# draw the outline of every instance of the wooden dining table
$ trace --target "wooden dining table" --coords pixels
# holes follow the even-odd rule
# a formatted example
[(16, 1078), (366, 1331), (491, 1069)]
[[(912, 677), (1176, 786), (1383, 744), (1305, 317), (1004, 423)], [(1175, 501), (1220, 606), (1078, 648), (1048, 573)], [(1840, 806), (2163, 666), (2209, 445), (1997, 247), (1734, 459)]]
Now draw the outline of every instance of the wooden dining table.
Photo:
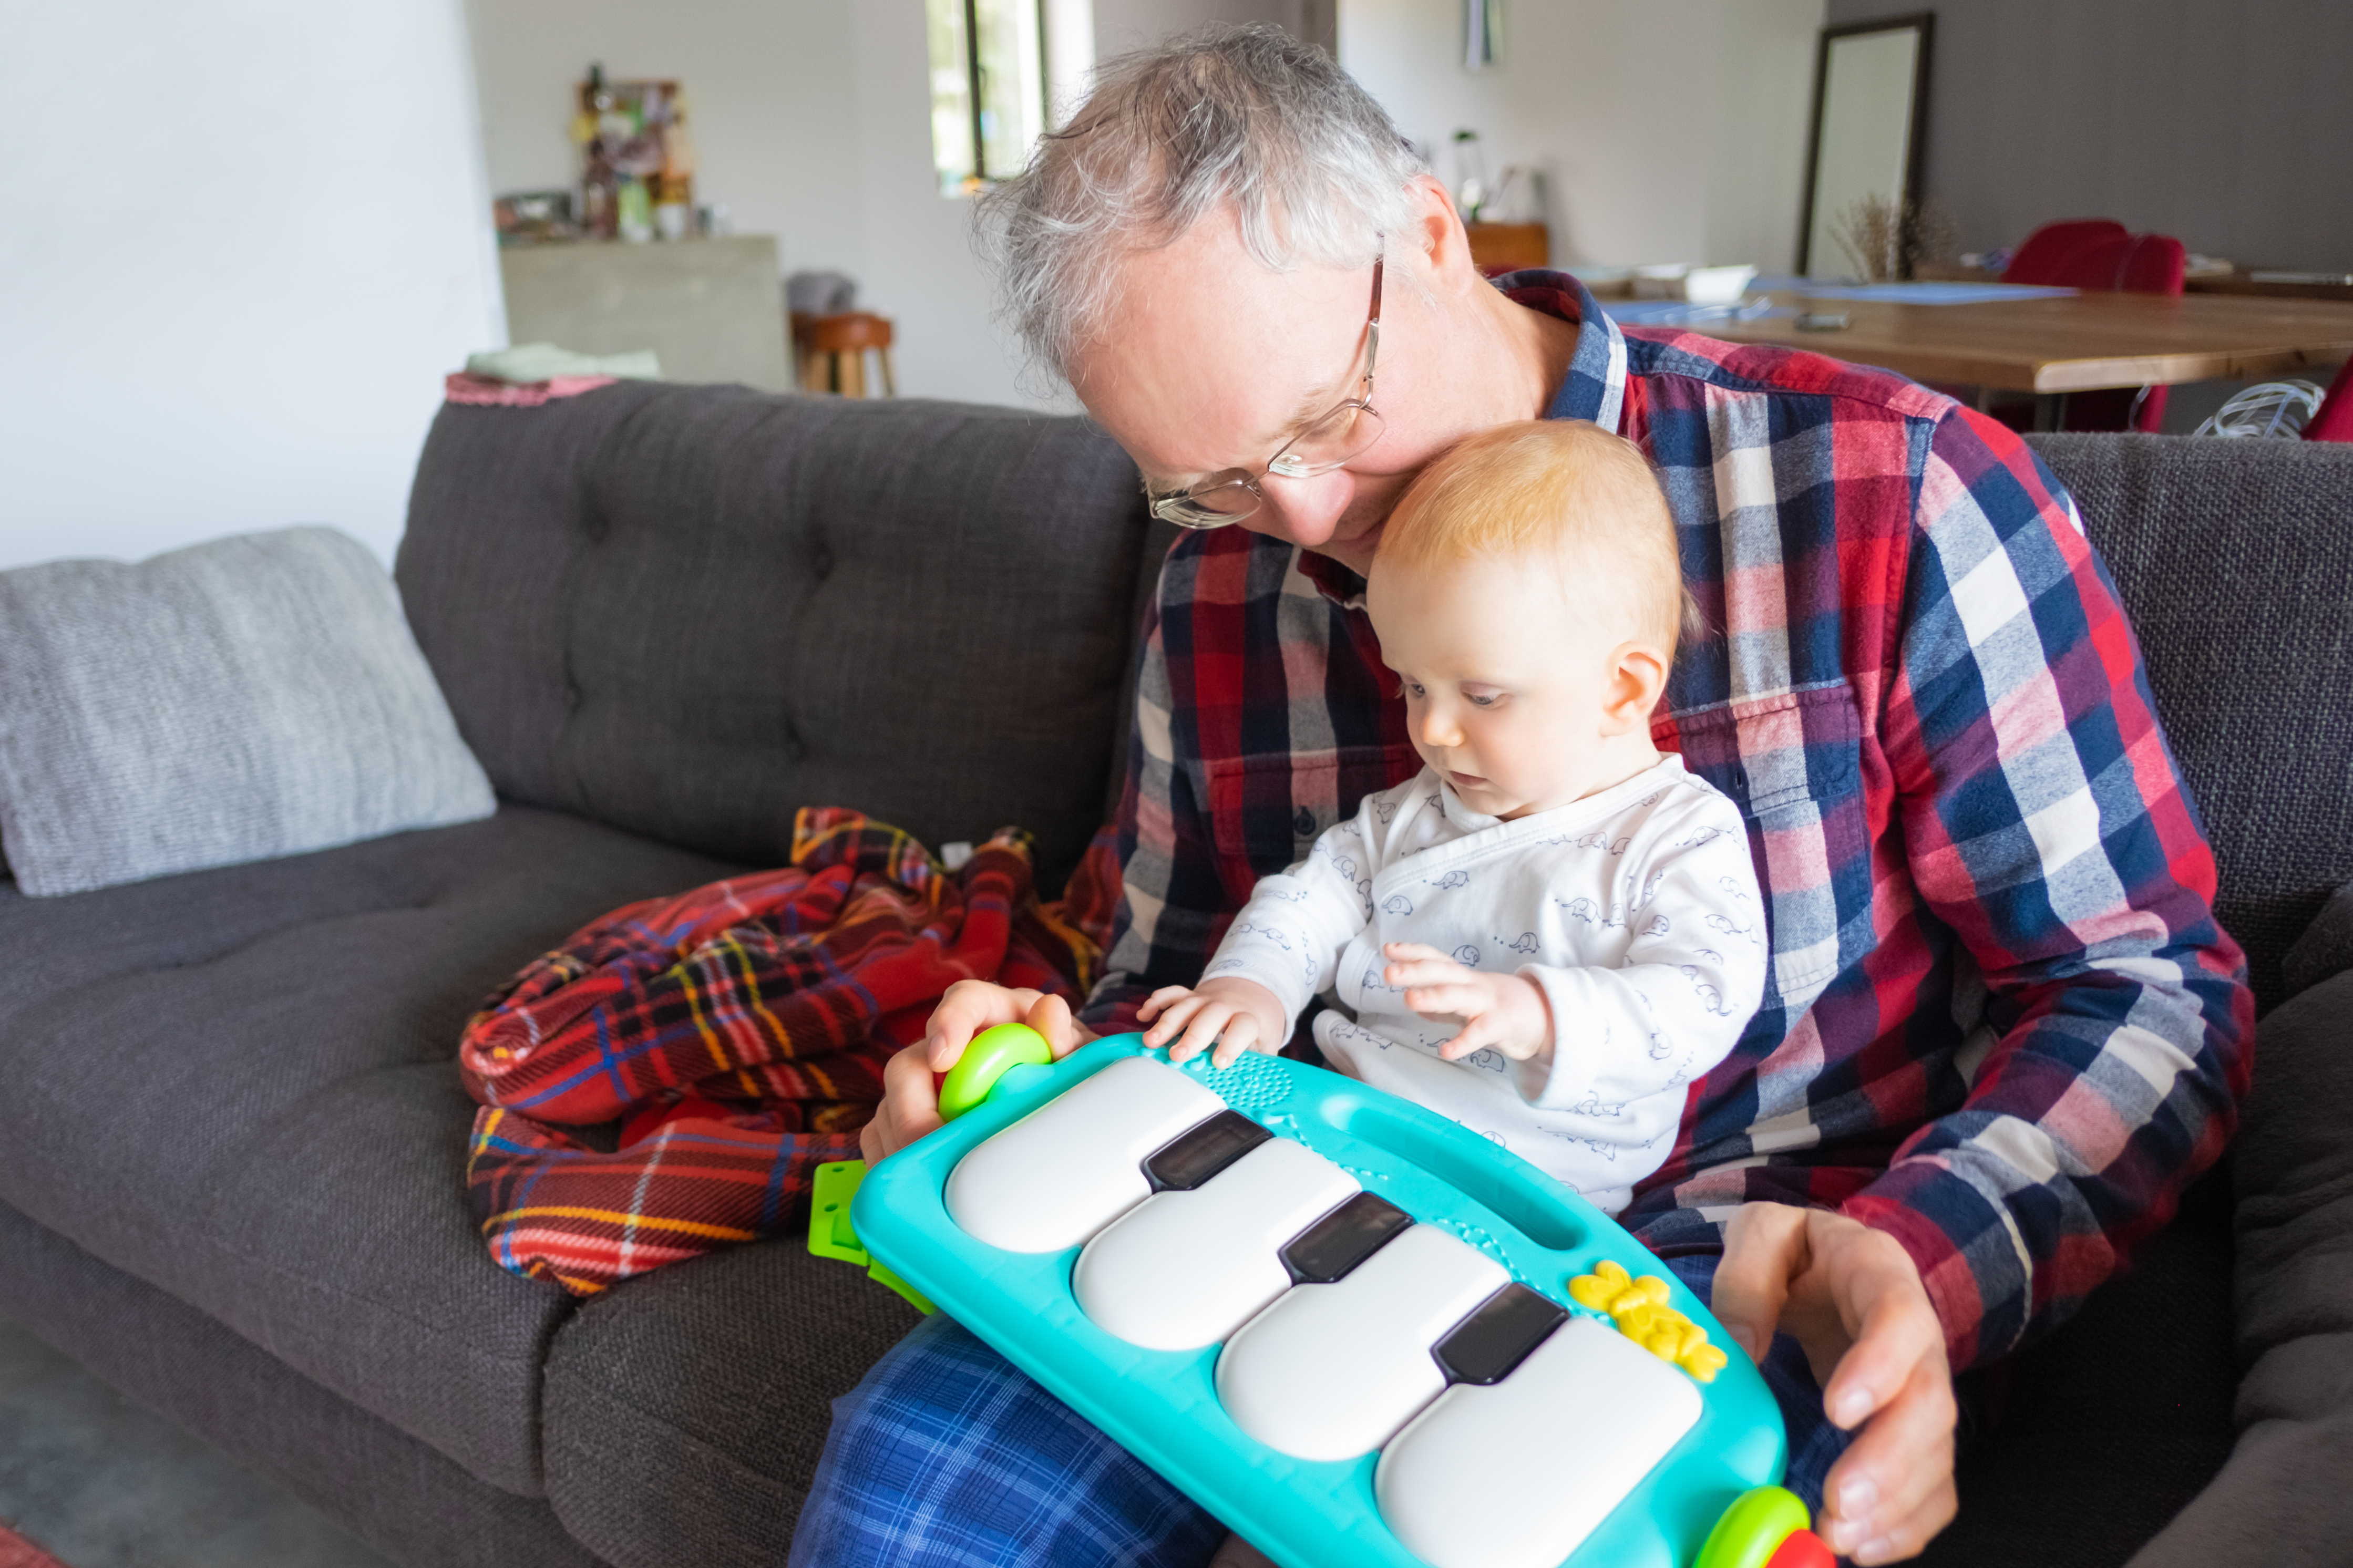
[[(2299, 374), (2327, 380), (2327, 372), (2353, 356), (2353, 304), (2299, 299), (2200, 293), (2171, 296), (2116, 292), (2085, 292), (1952, 304), (1929, 304), (1775, 293), (1770, 316), (1694, 321), (1692, 331), (1729, 342), (1782, 343), (1898, 372), (1920, 381), (2035, 395), (2037, 429), (2056, 429), (2067, 393), (2211, 380), (2253, 380)], [(1843, 328), (1808, 331), (1800, 319), (1844, 318)]]

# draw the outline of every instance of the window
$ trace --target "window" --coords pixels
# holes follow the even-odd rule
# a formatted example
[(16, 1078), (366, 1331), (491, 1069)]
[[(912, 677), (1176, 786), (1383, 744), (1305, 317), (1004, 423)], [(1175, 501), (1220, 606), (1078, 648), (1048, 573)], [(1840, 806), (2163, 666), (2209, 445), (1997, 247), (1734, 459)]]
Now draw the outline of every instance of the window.
[(1048, 74), (1046, 5), (1039, 0), (925, 0), (931, 74), (932, 123), (936, 168), (943, 194), (966, 193), (1022, 172), (1035, 141), (1047, 129)]

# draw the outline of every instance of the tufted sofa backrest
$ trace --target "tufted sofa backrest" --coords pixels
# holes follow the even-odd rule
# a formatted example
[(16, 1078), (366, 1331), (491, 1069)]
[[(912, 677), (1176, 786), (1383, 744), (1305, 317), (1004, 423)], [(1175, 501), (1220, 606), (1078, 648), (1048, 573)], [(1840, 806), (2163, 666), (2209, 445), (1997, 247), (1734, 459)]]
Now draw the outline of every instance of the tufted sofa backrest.
[(2088, 433), (2028, 438), (2075, 500), (2090, 539), (2110, 570), (2138, 637), (2156, 705), (2217, 855), (2219, 921), (2245, 947), (2259, 1006), (2282, 997), (2281, 957), (2337, 886), (2353, 878), (2353, 447), (2299, 442)]
[(798, 806), (852, 806), (937, 845), (1016, 824), (1038, 834), (1043, 880), (1059, 885), (1100, 820), (1121, 697), (1128, 682), (1145, 523), (1133, 464), (1085, 421), (940, 403), (770, 396), (739, 388), (623, 384), (531, 409), (448, 405), (435, 421), (419, 465), (396, 571), (409, 618), (469, 742), (502, 795), (749, 864), (781, 864)]

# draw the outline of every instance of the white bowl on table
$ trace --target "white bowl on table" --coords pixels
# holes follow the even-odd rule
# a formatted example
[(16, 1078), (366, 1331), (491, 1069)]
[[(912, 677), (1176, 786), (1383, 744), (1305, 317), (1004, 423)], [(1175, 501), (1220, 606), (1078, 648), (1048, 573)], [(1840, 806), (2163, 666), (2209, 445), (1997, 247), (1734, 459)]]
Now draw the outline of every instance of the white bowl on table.
[(1757, 270), (1753, 265), (1731, 265), (1695, 267), (1681, 264), (1663, 264), (1636, 268), (1631, 280), (1633, 296), (1641, 299), (1676, 300), (1697, 305), (1737, 304)]

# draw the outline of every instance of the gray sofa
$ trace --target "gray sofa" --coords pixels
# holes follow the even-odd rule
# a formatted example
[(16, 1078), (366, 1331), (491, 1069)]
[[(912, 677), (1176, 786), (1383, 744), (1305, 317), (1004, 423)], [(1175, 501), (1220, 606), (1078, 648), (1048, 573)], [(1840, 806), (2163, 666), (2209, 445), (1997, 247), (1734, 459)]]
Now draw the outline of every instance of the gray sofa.
[[(474, 1232), (461, 1184), (469, 1104), (450, 1058), (463, 1020), (499, 980), (607, 908), (783, 858), (796, 806), (852, 805), (936, 844), (1017, 823), (1035, 830), (1050, 889), (1073, 866), (1113, 786), (1134, 624), (1165, 539), (1145, 525), (1131, 467), (1083, 423), (944, 405), (770, 398), (734, 389), (624, 384), (534, 409), (445, 409), (422, 456), (396, 574), (416, 634), (503, 804), (493, 820), (58, 900), (0, 894), (0, 1307), (122, 1388), (295, 1488), (405, 1563), (510, 1568), (719, 1568), (780, 1563), (836, 1398), (915, 1319), (855, 1270), (780, 1240), (681, 1264), (583, 1303), (496, 1268)], [(2041, 448), (2074, 493), (2138, 620), (2155, 690), (2222, 857), (2222, 918), (2248, 944), (2268, 1022), (2297, 1043), (2266, 1064), (2235, 1172), (2209, 1178), (2129, 1275), (2007, 1370), (2003, 1418), (1963, 1458), (1964, 1512), (1931, 1561), (2175, 1564), (2302, 1561), (2265, 1542), (2341, 1540), (2342, 1488), (2284, 1486), (2341, 1467), (2353, 1425), (2353, 1308), (2342, 1272), (2353, 1088), (2340, 1044), (2353, 983), (2289, 971), (2287, 952), (2353, 865), (2353, 450), (2061, 436)]]

